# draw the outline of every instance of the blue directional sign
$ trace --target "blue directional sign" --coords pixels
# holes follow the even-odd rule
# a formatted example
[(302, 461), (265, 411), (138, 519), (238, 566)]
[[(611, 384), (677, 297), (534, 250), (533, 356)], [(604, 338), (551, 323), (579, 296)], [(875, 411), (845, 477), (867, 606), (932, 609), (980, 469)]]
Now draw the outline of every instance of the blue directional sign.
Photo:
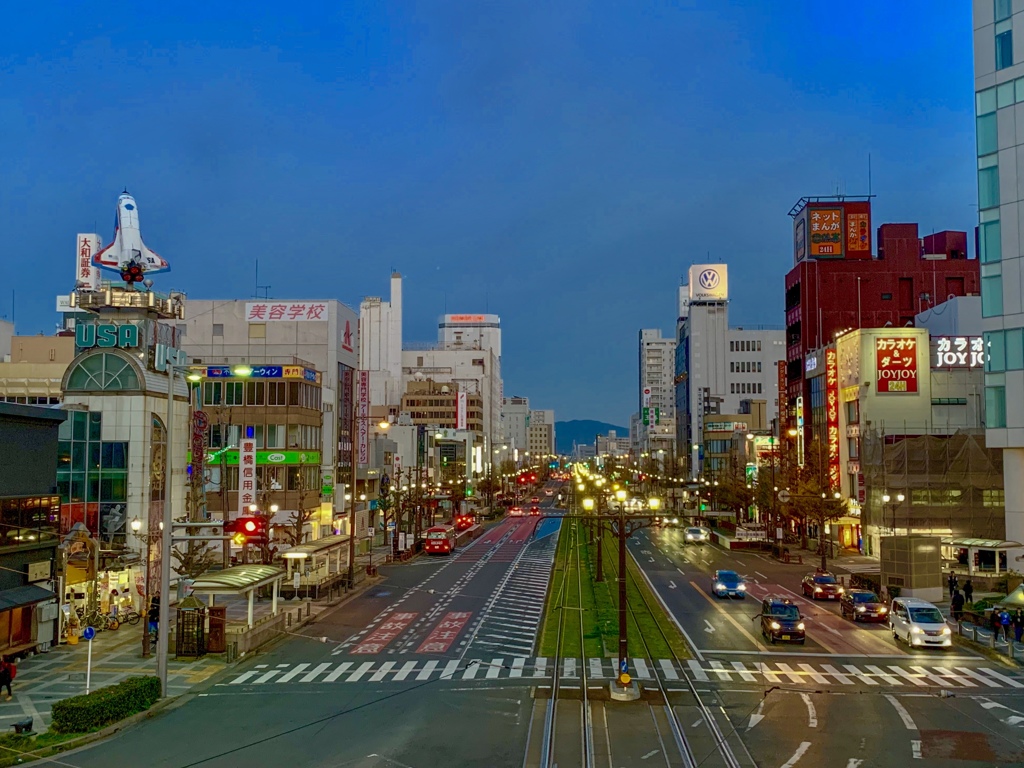
[(620, 666), (620, 672), (623, 673), (627, 673), (628, 671), (628, 663), (625, 659), (621, 661)]
[(90, 641), (94, 638), (96, 633), (95, 628), (91, 626), (87, 626), (83, 631), (82, 635), (85, 640)]

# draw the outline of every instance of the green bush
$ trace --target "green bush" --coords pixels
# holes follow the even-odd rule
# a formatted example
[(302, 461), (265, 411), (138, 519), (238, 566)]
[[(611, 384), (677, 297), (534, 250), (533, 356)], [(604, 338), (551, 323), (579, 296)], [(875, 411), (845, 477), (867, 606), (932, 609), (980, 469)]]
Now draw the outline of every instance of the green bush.
[(160, 698), (160, 681), (156, 676), (129, 678), (115, 685), (99, 689), (91, 693), (58, 701), (53, 704), (51, 730), (60, 733), (86, 733), (106, 726), (146, 710)]

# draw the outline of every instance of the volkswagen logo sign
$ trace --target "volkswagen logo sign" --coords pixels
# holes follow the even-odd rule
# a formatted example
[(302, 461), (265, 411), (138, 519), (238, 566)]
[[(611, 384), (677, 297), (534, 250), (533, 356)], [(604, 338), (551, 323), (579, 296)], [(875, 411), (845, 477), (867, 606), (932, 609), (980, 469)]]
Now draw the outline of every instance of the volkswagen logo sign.
[(699, 274), (698, 280), (701, 287), (706, 290), (714, 290), (718, 285), (720, 280), (718, 272), (713, 269), (706, 269)]

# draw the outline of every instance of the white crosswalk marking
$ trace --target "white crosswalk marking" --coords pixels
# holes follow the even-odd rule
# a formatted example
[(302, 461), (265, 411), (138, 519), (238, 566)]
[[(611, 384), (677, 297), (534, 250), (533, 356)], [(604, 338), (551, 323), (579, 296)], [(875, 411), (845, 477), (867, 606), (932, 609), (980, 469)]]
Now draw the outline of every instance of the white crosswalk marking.
[[(679, 680), (679, 676), (672, 664), (670, 660), (662, 659), (658, 662), (661, 668), (663, 676), (668, 680), (673, 681)], [(738, 663), (734, 661), (734, 665)], [(754, 679), (751, 674), (751, 679)]]
[(823, 664), (822, 669), (828, 674), (835, 678), (840, 684), (847, 685), (853, 684), (852, 682), (846, 674), (839, 672), (833, 665)]
[(719, 679), (728, 682), (732, 682), (731, 672), (724, 669), (722, 662), (713, 659), (710, 663), (713, 670), (719, 677)]
[[(690, 658), (680, 668), (672, 660), (631, 658), (635, 678), (653, 680), (659, 678), (670, 681), (678, 681), (684, 670), (690, 679), (702, 683), (790, 684), (801, 685), (881, 686), (907, 688), (954, 688), (1024, 689), (1024, 676), (1009, 670), (1002, 671), (988, 667), (959, 667), (931, 666), (909, 663), (916, 660), (908, 657), (905, 663), (876, 665), (870, 664), (831, 664), (814, 661), (709, 660), (702, 662)], [(400, 683), (411, 680), (474, 681), (478, 684), (504, 679), (547, 679), (556, 669), (551, 659), (504, 655), (483, 660), (385, 660), (378, 658), (373, 661), (359, 660), (334, 663), (259, 664), (220, 685), (249, 685), (263, 688), (291, 684)], [(556, 670), (564, 679), (578, 680), (584, 668), (591, 680), (610, 680), (616, 675), (615, 659), (588, 658), (584, 659), (562, 659)]]
[(396, 681), (402, 681), (406, 679), (407, 675), (411, 673), (415, 668), (417, 662), (414, 661), (410, 661), (405, 663), (401, 669), (397, 672), (392, 679)]
[(710, 679), (701, 666), (700, 662), (692, 659), (688, 661), (688, 665), (694, 678), (700, 682), (708, 682)]
[(853, 665), (847, 664), (842, 665), (860, 681), (869, 685), (878, 685), (878, 681), (874, 680), (874, 678), (864, 673), (858, 668)]
[(797, 666), (816, 682), (823, 684), (828, 684), (829, 681), (820, 673), (815, 670), (811, 665), (805, 663), (801, 663)]

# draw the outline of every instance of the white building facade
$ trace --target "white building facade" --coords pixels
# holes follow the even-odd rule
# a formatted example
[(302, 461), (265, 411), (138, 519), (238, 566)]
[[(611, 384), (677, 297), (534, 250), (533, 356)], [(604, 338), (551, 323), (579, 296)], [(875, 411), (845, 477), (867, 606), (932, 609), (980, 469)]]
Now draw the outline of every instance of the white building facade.
[(359, 324), (359, 369), (370, 372), (370, 400), (372, 405), (397, 408), (404, 392), (402, 378), (402, 276), (395, 271), (390, 278), (390, 299), (386, 301), (379, 297), (367, 297), (360, 303)]
[(640, 387), (638, 409), (639, 415), (639, 446), (642, 452), (662, 452), (674, 454), (675, 435), (675, 414), (676, 410), (674, 392), (675, 356), (676, 341), (670, 337), (663, 337), (660, 329), (642, 329), (639, 333), (639, 381)]
[[(1024, 6), (1011, 0), (974, 0), (973, 7), (976, 126), (976, 148), (978, 163), (979, 250), (984, 343), (988, 354), (985, 377), (985, 409), (987, 446), (1002, 448), (1005, 485), (1005, 534), (1008, 541), (1024, 542), (1024, 301), (1021, 280), (1024, 252), (1019, 224), (1024, 193), (1024, 176), (1017, 161), (1024, 144)], [(1008, 566), (1019, 570), (1024, 551), (1010, 552)]]
[(502, 411), (503, 433), (504, 439), (512, 451), (517, 451), (521, 453), (528, 450), (528, 429), (530, 422), (530, 406), (528, 398), (515, 396), (504, 399)]

